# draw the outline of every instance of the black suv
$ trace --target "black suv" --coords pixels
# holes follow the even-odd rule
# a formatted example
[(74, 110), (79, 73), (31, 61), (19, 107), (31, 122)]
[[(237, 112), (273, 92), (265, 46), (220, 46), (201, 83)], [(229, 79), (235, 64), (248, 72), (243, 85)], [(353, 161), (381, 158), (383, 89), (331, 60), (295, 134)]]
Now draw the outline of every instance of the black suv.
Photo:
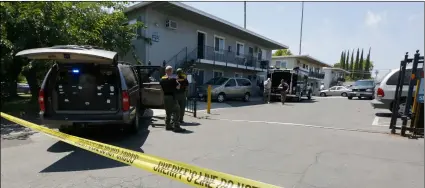
[(358, 80), (350, 87), (351, 91), (347, 93), (347, 97), (351, 100), (353, 97), (357, 97), (360, 99), (363, 97), (367, 98), (371, 100), (374, 98), (374, 94), (375, 82), (374, 80)]
[(15, 55), (37, 60), (54, 60), (55, 64), (50, 69), (46, 75), (40, 89), (38, 101), (40, 108), (40, 117), (44, 125), (50, 128), (59, 128), (60, 131), (67, 132), (78, 126), (121, 126), (132, 132), (137, 132), (139, 125), (139, 114), (143, 114), (145, 108), (163, 108), (159, 83), (148, 82), (139, 87), (139, 77), (147, 76), (143, 66), (132, 66), (129, 64), (117, 61), (118, 57), (116, 52), (99, 49), (88, 46), (67, 45), (69, 46), (55, 46), (47, 48), (40, 48), (24, 50)]

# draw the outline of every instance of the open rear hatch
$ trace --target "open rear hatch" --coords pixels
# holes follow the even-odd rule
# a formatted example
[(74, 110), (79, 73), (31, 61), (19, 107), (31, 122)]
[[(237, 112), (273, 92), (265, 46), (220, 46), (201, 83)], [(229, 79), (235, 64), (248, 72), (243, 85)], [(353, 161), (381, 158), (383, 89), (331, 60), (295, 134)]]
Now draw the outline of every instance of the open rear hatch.
[(51, 71), (41, 89), (39, 101), (41, 100), (46, 101), (44, 108), (53, 110), (56, 113), (76, 114), (113, 113), (117, 112), (119, 108), (120, 96), (120, 74), (116, 65), (117, 53), (115, 52), (97, 49), (85, 46), (55, 46), (50, 48), (41, 48), (25, 50), (18, 53), (17, 56), (23, 56), (30, 59), (45, 60), (55, 60), (57, 64)]
[(77, 111), (82, 112), (109, 112), (114, 112), (118, 110), (119, 94), (119, 74), (117, 68), (113, 66), (92, 64), (68, 64), (66, 65), (60, 65), (57, 71), (56, 77), (52, 80), (54, 87), (52, 91), (52, 102), (54, 111), (58, 113), (63, 112)]

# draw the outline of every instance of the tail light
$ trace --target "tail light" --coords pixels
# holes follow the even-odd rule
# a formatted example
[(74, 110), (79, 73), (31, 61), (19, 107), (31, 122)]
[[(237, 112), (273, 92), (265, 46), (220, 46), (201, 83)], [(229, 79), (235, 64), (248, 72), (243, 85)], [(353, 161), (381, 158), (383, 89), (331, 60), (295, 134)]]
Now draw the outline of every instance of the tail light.
[(44, 94), (44, 90), (42, 88), (39, 92), (38, 101), (40, 109), (40, 111), (43, 111), (44, 113), (45, 109)]
[(385, 95), (384, 90), (382, 88), (378, 88), (377, 91), (377, 96), (380, 97), (384, 97)]
[(128, 111), (130, 107), (129, 98), (128, 92), (127, 91), (123, 91), (122, 94), (122, 110), (124, 111)]

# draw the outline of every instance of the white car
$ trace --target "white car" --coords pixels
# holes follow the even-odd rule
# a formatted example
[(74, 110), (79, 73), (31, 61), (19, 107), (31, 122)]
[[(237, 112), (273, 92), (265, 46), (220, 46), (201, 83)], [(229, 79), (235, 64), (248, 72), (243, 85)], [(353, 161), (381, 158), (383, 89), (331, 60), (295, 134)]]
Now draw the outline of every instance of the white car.
[(328, 88), (330, 89), (325, 89), (320, 91), (320, 96), (324, 97), (327, 96), (341, 96), (346, 97), (348, 92), (351, 90), (344, 86), (334, 86), (332, 87)]
[[(392, 112), (392, 107), (394, 103), (397, 82), (399, 74), (399, 69), (394, 69), (383, 77), (381, 81), (378, 82), (375, 88), (375, 99), (371, 103), (372, 107), (380, 109), (388, 109)], [(412, 71), (412, 67), (407, 66), (405, 75), (404, 80), (400, 103), (399, 104), (399, 113), (403, 113), (404, 111), (408, 91), (408, 87)], [(422, 64), (418, 64), (418, 70), (422, 70)], [(414, 93), (416, 88), (414, 87)]]

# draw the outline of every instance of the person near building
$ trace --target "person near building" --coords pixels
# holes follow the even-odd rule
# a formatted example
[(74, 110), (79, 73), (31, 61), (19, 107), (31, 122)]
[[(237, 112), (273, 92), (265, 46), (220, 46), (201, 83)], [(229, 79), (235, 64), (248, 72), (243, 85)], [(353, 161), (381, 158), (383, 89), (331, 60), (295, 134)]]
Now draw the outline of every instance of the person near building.
[(280, 91), (281, 95), (281, 99), (282, 105), (284, 104), (286, 100), (286, 96), (289, 88), (289, 86), (285, 81), (283, 78), (281, 81), (281, 83), (278, 87), (278, 88)]
[(324, 83), (321, 83), (320, 87), (320, 91), (325, 89)]
[(187, 91), (189, 84), (188, 80), (186, 75), (181, 68), (178, 68), (176, 72), (177, 72), (177, 81), (178, 81), (180, 85), (180, 89), (177, 89), (176, 96), (176, 98), (180, 108), (179, 122), (180, 124), (184, 123), (183, 119), (185, 112), (186, 105), (187, 99)]
[(267, 78), (267, 80), (265, 80), (263, 86), (264, 86), (263, 99), (264, 103), (270, 103), (271, 86), (271, 83), (272, 85), (270, 78)]
[(166, 114), (165, 122), (166, 128), (166, 130), (172, 130), (175, 132), (182, 132), (186, 131), (186, 130), (180, 127), (179, 118), (180, 112), (180, 108), (178, 103), (176, 99), (176, 94), (177, 90), (181, 87), (180, 83), (177, 81), (177, 77), (173, 75), (172, 74), (173, 70), (171, 66), (167, 66), (165, 69), (165, 75), (161, 77), (160, 84), (162, 88), (164, 95), (164, 103)]

